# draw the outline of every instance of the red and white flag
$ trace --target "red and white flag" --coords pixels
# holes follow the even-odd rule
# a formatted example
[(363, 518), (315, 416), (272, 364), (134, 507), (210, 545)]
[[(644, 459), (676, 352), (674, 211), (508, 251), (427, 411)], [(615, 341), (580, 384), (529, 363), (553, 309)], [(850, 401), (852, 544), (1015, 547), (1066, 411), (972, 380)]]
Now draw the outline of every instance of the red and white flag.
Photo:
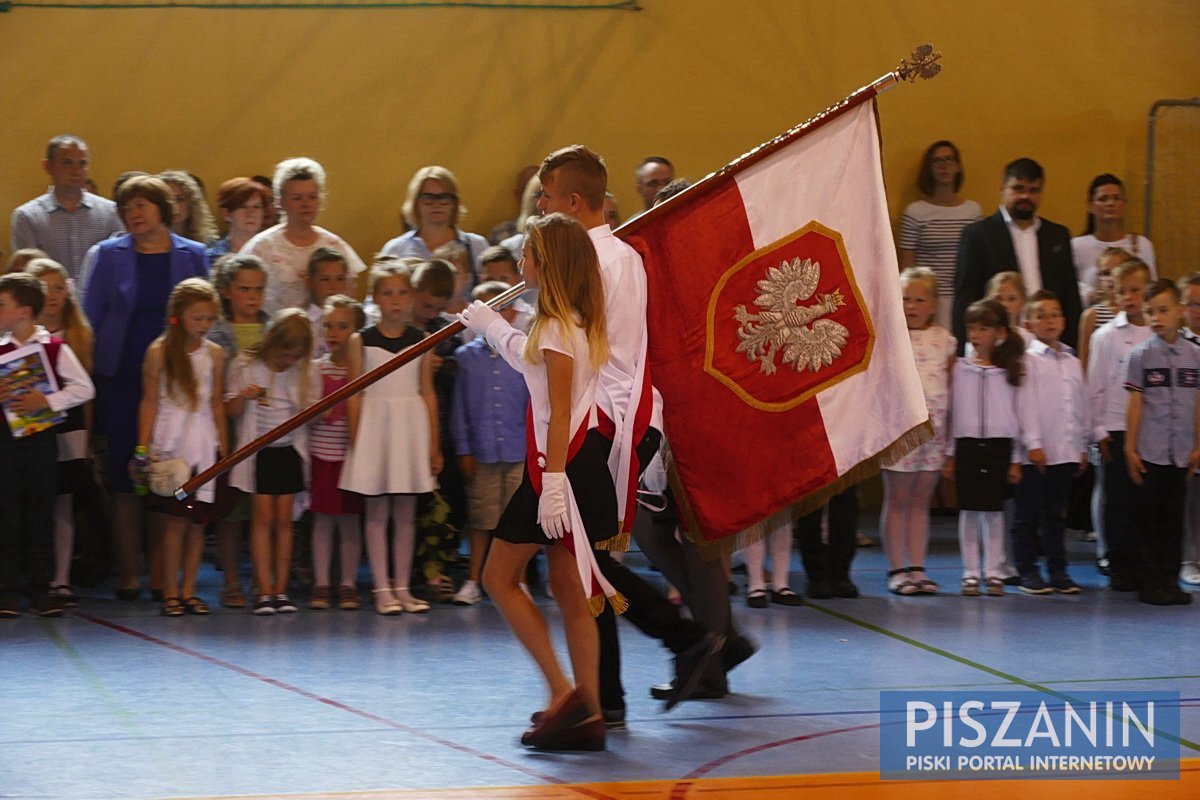
[(885, 197), (874, 103), (864, 102), (759, 158), (746, 157), (618, 232), (642, 254), (648, 274), (649, 373), (663, 397), (665, 435), (672, 452), (685, 514), (690, 511), (704, 541), (730, 536), (803, 499), (820, 499), (878, 469), (881, 458), (892, 457), (928, 437), (928, 416), (903, 314), (897, 264)]

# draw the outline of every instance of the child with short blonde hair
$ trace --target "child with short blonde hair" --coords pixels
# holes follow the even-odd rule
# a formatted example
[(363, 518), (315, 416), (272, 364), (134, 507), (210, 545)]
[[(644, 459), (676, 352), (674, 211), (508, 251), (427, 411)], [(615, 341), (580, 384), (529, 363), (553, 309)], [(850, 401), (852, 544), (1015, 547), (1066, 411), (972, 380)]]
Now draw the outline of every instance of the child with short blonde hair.
[[(363, 510), (363, 496), (337, 488), (349, 443), (347, 403), (342, 401), (310, 424), (312, 484), (309, 507), (313, 514), (312, 547), (314, 583), (309, 603), (311, 609), (328, 609), (335, 601), (341, 610), (359, 609), (356, 581), (362, 546), (359, 518)], [(362, 306), (348, 296), (336, 294), (325, 299), (323, 329), (326, 354), (315, 359), (314, 368), (320, 376), (322, 397), (328, 396), (348, 383), (349, 341), (366, 322)], [(341, 575), (335, 597), (330, 578), (335, 527), (341, 536), (339, 556)]]
[[(376, 612), (382, 615), (427, 612), (430, 604), (411, 595), (410, 580), (415, 542), (416, 495), (432, 491), (442, 467), (442, 453), (439, 444), (438, 403), (434, 392), (432, 353), (392, 372), (348, 400), (349, 445), (338, 487), (365, 496), (367, 553), (374, 585), (373, 593)], [(371, 275), (371, 295), (380, 315), (378, 323), (352, 335), (348, 345), (348, 376), (352, 381), (425, 338), (425, 334), (410, 323), (413, 306), (413, 287), (410, 267), (390, 261), (374, 265)], [(392, 524), (390, 571), (388, 530), (389, 518)]]
[[(254, 575), (259, 594), (252, 611), (257, 615), (295, 612), (297, 608), (287, 594), (293, 542), (293, 502), (296, 494), (306, 489), (308, 440), (306, 428), (300, 427), (270, 443), (255, 455), (237, 464), (231, 472), (230, 485), (252, 495), (251, 550)], [(320, 390), (312, 384), (318, 373), (311, 368), (312, 333), (305, 311), (291, 307), (275, 313), (262, 341), (240, 354), (231, 367), (225, 399), (227, 413), (238, 420), (238, 442), (241, 446), (267, 433), (308, 406)]]
[(929, 507), (945, 457), (946, 422), (950, 392), (949, 379), (957, 343), (948, 330), (934, 321), (938, 308), (938, 289), (936, 275), (929, 269), (917, 267), (905, 270), (900, 277), (905, 317), (934, 435), (932, 440), (885, 468), (882, 473), (885, 495), (881, 529), (889, 561), (887, 589), (898, 595), (936, 594), (940, 587), (927, 576), (924, 565), (927, 554), (929, 534)]

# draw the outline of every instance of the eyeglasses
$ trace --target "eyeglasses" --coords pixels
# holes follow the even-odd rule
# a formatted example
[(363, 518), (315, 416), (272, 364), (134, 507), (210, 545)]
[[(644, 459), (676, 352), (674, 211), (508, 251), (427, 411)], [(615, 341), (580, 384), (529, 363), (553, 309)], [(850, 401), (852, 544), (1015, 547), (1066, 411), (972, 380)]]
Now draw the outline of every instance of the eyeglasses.
[(433, 193), (423, 192), (418, 194), (418, 201), (426, 203), (450, 203), (457, 200), (457, 195), (450, 193)]

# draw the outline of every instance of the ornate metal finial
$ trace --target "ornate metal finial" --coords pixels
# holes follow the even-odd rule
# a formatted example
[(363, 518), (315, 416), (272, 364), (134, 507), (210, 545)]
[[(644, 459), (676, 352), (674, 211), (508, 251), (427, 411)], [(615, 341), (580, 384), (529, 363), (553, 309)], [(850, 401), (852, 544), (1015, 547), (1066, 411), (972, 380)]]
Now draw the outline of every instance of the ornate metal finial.
[(910, 56), (902, 60), (896, 72), (900, 78), (909, 82), (915, 82), (918, 78), (923, 79), (933, 78), (939, 74), (942, 68), (938, 62), (941, 57), (941, 53), (935, 50), (931, 44), (924, 44), (914, 49)]

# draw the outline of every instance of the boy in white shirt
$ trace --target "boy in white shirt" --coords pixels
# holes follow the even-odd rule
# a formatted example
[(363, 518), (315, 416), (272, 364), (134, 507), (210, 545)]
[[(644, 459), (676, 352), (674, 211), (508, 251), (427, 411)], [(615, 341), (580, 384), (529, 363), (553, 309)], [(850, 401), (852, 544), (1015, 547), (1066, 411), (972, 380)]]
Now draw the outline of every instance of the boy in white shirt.
[[(1031, 296), (1025, 307), (1026, 327), (1034, 336), (1023, 357), (1024, 376), (1018, 391), (1017, 403), (1023, 451), (1022, 478), (1015, 488), (1016, 509), (1011, 536), (1022, 593), (1036, 595), (1053, 593), (1077, 594), (1080, 590), (1067, 574), (1063, 535), (1063, 519), (1073, 480), (1086, 466), (1086, 451), (1089, 429), (1086, 421), (1083, 371), (1072, 349), (1059, 341), (1066, 323), (1057, 295), (1042, 289)], [(1049, 574), (1049, 582), (1044, 580), (1036, 563), (1040, 544)]]
[(1113, 272), (1120, 313), (1094, 333), (1091, 340), (1087, 376), (1089, 399), (1089, 415), (1093, 440), (1099, 444), (1105, 498), (1104, 509), (1104, 527), (1110, 566), (1110, 588), (1116, 591), (1134, 591), (1133, 560), (1133, 536), (1130, 518), (1130, 495), (1132, 487), (1123, 459), (1128, 393), (1124, 388), (1128, 357), (1133, 348), (1154, 335), (1144, 322), (1143, 296), (1150, 279), (1150, 268), (1141, 260), (1133, 259), (1120, 264)]
[[(1189, 585), (1200, 585), (1200, 482), (1189, 481), (1185, 507), (1185, 521), (1183, 551), (1183, 560), (1180, 572), (1180, 580)], [(1177, 284), (1181, 293), (1185, 316), (1185, 324), (1180, 333), (1185, 338), (1200, 344), (1200, 272), (1192, 272), (1180, 279)]]
[[(0, 418), (0, 619), (19, 615), (19, 594), (25, 589), (30, 595), (30, 610), (40, 616), (62, 616), (63, 598), (49, 591), (53, 568), (53, 512), (57, 493), (58, 449), (55, 425), (14, 437), (7, 420)], [(45, 299), (44, 285), (29, 273), (11, 273), (0, 278), (0, 355), (32, 345), (41, 348), (59, 389), (48, 394), (21, 386), (19, 374), (0, 378), (0, 400), (5, 410), (22, 417), (46, 411), (61, 412), (93, 399), (94, 384), (70, 347), (35, 323)]]

